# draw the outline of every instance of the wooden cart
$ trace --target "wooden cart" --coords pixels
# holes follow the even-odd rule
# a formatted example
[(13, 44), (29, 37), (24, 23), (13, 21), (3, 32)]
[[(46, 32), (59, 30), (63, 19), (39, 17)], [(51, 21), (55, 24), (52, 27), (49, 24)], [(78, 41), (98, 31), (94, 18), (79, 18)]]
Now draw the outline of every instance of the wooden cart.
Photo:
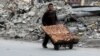
[(54, 45), (54, 49), (57, 50), (59, 50), (59, 47), (62, 46), (66, 47), (68, 44), (69, 49), (72, 49), (73, 48), (73, 44), (77, 44), (79, 42), (79, 38), (73, 34), (71, 34), (69, 30), (68, 31), (68, 27), (67, 29), (63, 24), (58, 24), (58, 25), (44, 26), (42, 28), (47, 35), (49, 35), (51, 40)]

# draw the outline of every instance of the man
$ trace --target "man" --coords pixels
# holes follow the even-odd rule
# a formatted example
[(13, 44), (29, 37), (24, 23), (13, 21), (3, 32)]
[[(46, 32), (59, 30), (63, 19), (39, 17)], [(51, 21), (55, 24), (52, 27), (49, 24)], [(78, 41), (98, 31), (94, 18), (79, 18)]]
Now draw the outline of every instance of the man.
[[(48, 6), (48, 10), (44, 13), (42, 20), (42, 22), (44, 26), (48, 26), (57, 24), (58, 20), (57, 21), (56, 10), (55, 12), (54, 7), (52, 3), (51, 2)], [(47, 44), (50, 38), (46, 33), (42, 46), (43, 44), (43, 48), (47, 48)]]

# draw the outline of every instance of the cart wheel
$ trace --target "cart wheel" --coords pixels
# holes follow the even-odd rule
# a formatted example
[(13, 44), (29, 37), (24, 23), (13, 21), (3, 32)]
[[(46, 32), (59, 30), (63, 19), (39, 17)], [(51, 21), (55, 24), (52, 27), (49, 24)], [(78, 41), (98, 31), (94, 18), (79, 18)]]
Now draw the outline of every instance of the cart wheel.
[(73, 49), (73, 44), (70, 44), (68, 45), (69, 49)]
[(59, 45), (54, 45), (54, 49), (57, 50), (59, 50), (60, 45), (59, 47)]

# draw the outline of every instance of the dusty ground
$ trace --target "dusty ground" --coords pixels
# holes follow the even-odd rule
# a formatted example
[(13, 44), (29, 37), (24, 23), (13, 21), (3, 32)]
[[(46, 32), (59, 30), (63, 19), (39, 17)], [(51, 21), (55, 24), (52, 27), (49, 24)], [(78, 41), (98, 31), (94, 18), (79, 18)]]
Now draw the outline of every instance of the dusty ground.
[(66, 50), (62, 48), (61, 50), (57, 51), (53, 50), (53, 46), (51, 44), (47, 45), (50, 47), (47, 49), (43, 49), (41, 45), (41, 43), (33, 42), (25, 42), (21, 41), (7, 40), (0, 39), (0, 56), (100, 56), (100, 48), (85, 48), (73, 47), (75, 48), (71, 50), (67, 49)]

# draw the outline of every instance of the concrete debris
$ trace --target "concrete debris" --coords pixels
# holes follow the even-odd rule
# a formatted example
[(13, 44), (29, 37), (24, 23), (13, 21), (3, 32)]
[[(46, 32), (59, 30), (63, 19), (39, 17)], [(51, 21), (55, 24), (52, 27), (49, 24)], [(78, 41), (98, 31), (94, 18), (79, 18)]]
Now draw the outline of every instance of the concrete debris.
[[(30, 4), (29, 4), (19, 0), (18, 1), (14, 2), (16, 1), (9, 2), (8, 1), (6, 5), (0, 5), (0, 36), (4, 37), (5, 38), (9, 38), (7, 39), (12, 38), (14, 38), (19, 39), (17, 38), (27, 39), (28, 40), (32, 38), (35, 39), (39, 39), (42, 35), (42, 31), (40, 29), (41, 23), (40, 25), (39, 20), (40, 14), (39, 16), (40, 12), (39, 11), (41, 10), (34, 6), (33, 8)], [(12, 5), (16, 4), (15, 8), (13, 9), (17, 9), (13, 11), (9, 8), (15, 7)], [(10, 6), (11, 5), (13, 6)]]
[(100, 47), (100, 39), (91, 39), (87, 40), (87, 42), (82, 46), (87, 47), (93, 47), (91, 48), (96, 47), (96, 48)]

